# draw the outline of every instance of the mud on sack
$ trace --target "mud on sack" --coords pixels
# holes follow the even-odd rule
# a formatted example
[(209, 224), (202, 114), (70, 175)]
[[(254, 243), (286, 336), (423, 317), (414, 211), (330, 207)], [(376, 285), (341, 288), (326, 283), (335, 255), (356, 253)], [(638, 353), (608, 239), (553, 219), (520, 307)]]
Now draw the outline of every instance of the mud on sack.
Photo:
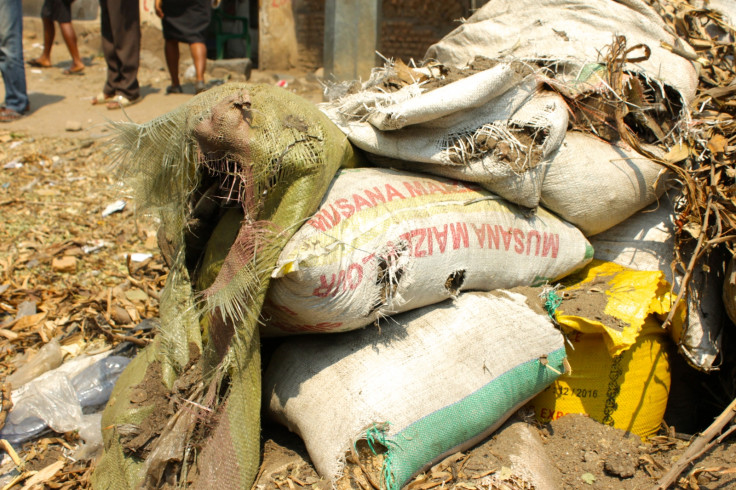
[(278, 253), (291, 235), (316, 209), (339, 165), (351, 165), (353, 150), (342, 133), (310, 102), (282, 89), (267, 85), (234, 83), (219, 86), (198, 95), (175, 110), (145, 124), (118, 123), (116, 143), (122, 165), (141, 205), (157, 212), (162, 224), (160, 240), (170, 252), (171, 269), (160, 302), (161, 328), (153, 343), (140, 352), (120, 377), (103, 415), (105, 451), (91, 479), (96, 488), (155, 488), (160, 486), (250, 488), (260, 464), (261, 373), (258, 316)]
[(290, 240), (279, 258), (263, 312), (265, 334), (337, 332), (360, 328), (382, 317), (442, 301), (466, 290), (489, 290), (541, 284), (564, 276), (584, 266), (592, 257), (592, 249), (579, 230), (540, 208), (535, 216), (526, 216), (520, 209), (474, 184), (391, 170), (365, 168), (341, 171), (334, 181), (318, 211)]
[(527, 304), (527, 297), (516, 292), (498, 291), (491, 293), (463, 293), (457, 299), (407, 312), (381, 323), (381, 329), (366, 329), (334, 336), (312, 337), (286, 341), (277, 349), (264, 376), (264, 402), (270, 415), (301, 436), (305, 443), (311, 459), (320, 475), (334, 482), (342, 473), (344, 458), (358, 440), (365, 439), (376, 449), (383, 446), (383, 486), (390, 489), (399, 488), (418, 472), (448, 455), (476, 444), (495, 430), (527, 400), (546, 387), (564, 371), (565, 350), (562, 336), (542, 309), (535, 310)]
[[(585, 414), (602, 423), (631, 432), (644, 438), (654, 435), (659, 428), (665, 413), (671, 380), (669, 362), (673, 345), (661, 321), (673, 306), (674, 298), (669, 291), (669, 285), (660, 271), (636, 271), (608, 262), (594, 261), (585, 269), (562, 282), (568, 285), (564, 290), (548, 292), (547, 306), (568, 337), (567, 352), (572, 372), (565, 374), (529, 403), (539, 421), (545, 423), (570, 413)], [(682, 317), (684, 309), (681, 304), (677, 309), (677, 314)]]

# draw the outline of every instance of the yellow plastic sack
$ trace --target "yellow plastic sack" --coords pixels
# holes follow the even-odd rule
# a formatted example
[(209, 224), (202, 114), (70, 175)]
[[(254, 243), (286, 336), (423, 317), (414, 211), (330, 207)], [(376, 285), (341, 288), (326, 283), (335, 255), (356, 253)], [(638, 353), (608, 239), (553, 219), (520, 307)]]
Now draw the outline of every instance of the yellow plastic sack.
[[(670, 384), (669, 353), (670, 338), (661, 325), (660, 318), (669, 312), (674, 302), (669, 285), (661, 271), (636, 271), (610, 262), (594, 261), (584, 269), (564, 280), (566, 288), (560, 291), (555, 317), (568, 337), (567, 353), (572, 372), (562, 376), (531, 402), (538, 420), (544, 424), (569, 413), (586, 414), (602, 423), (632, 432), (644, 438), (651, 436), (658, 430), (666, 408)], [(680, 305), (677, 318), (681, 320), (685, 309)]]
[[(562, 283), (567, 287), (560, 292), (562, 302), (555, 312), (555, 317), (559, 324), (577, 332), (603, 334), (603, 340), (611, 357), (618, 355), (635, 344), (637, 338), (648, 316), (653, 314), (662, 320), (674, 305), (675, 297), (670, 291), (670, 286), (662, 271), (638, 271), (610, 262), (595, 260), (579, 272), (567, 277)], [(675, 329), (682, 323), (685, 312), (685, 305), (680, 303), (673, 325)]]
[(562, 376), (530, 402), (538, 421), (545, 423), (571, 413), (587, 415), (600, 422), (638, 435), (643, 438), (650, 437), (658, 431), (665, 412), (670, 386), (669, 339), (657, 320), (651, 317), (646, 322), (634, 345), (618, 356), (610, 356), (602, 334), (584, 334), (578, 332), (568, 337), (571, 343), (566, 349), (572, 372)]

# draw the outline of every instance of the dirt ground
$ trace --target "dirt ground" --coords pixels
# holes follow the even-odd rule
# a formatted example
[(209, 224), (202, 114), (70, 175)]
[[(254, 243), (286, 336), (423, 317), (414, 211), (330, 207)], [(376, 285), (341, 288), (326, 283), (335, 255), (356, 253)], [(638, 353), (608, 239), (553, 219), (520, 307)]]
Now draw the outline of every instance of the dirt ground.
[[(141, 60), (138, 79), (141, 86), (142, 101), (123, 110), (108, 110), (103, 106), (91, 104), (92, 98), (101, 92), (106, 78), (106, 66), (101, 49), (101, 40), (97, 23), (93, 21), (74, 22), (81, 57), (86, 65), (83, 75), (65, 75), (61, 72), (72, 63), (59, 32), (51, 54), (53, 67), (40, 69), (26, 65), (26, 76), (31, 106), (30, 114), (17, 122), (3, 124), (3, 129), (27, 132), (40, 136), (55, 136), (81, 138), (93, 138), (104, 137), (108, 129), (105, 124), (109, 121), (129, 120), (139, 124), (148, 121), (175, 108), (194, 94), (193, 78), (182, 76), (183, 94), (164, 94), (170, 80), (165, 65), (162, 33), (155, 28), (144, 24), (142, 28)], [(250, 81), (272, 83), (282, 80), (286, 83), (286, 88), (316, 102), (321, 101), (322, 87), (312, 73), (288, 73), (263, 72), (256, 69), (251, 72)], [(208, 61), (205, 83), (209, 86), (226, 81), (246, 81), (246, 76), (242, 64)], [(26, 17), (24, 21), (24, 57), (26, 62), (39, 56), (42, 51), (43, 33), (40, 19)], [(187, 45), (181, 44), (181, 50), (180, 76), (185, 75), (192, 65)], [(4, 86), (0, 80), (0, 94), (4, 94)]]
[[(189, 98), (194, 91), (190, 82), (182, 95), (164, 95), (168, 80), (163, 61), (163, 42), (156, 30), (145, 27), (140, 78), (144, 100), (123, 112), (92, 106), (89, 101), (102, 87), (106, 70), (99, 48), (99, 35), (91, 24), (78, 26), (81, 52), (87, 66), (83, 76), (66, 76), (61, 73), (68, 63), (66, 48), (60, 43), (53, 50), (54, 67), (47, 69), (26, 68), (33, 112), (18, 122), (0, 126), (0, 324), (6, 325), (0, 337), (0, 376), (16, 370), (25, 352), (59, 334), (68, 348), (118, 343), (124, 338), (148, 339), (134, 327), (142, 319), (157, 316), (158, 295), (167, 274), (155, 242), (156, 223), (148, 217), (138, 216), (132, 206), (103, 218), (101, 214), (108, 204), (127, 197), (127, 189), (111, 176), (105, 154), (106, 121), (128, 119), (140, 124), (168, 111)], [(541, 427), (524, 408), (491, 437), (471, 449), (452, 456), (416, 477), (407, 487), (414, 489), (447, 488), (523, 489), (562, 488), (627, 489), (654, 488), (657, 481), (682, 454), (691, 436), (711, 423), (713, 412), (699, 412), (694, 391), (685, 390), (679, 403), (684, 413), (668, 436), (660, 436), (646, 442), (582, 416), (567, 416)], [(331, 488), (315, 471), (300, 439), (281, 427), (265, 423), (263, 434), (263, 461), (255, 488)], [(39, 484), (44, 488), (88, 488), (88, 476), (95, 463), (75, 461), (68, 450), (80, 441), (68, 433), (64, 438), (49, 436), (25, 446), (19, 455), (35, 472), (61, 460), (66, 463)], [(736, 487), (736, 447), (728, 437), (687, 469), (679, 488), (723, 489)], [(284, 79), (287, 88), (315, 102), (321, 101), (321, 87), (313, 73), (266, 73), (254, 70), (250, 80), (272, 84)], [(361, 453), (359, 461), (349, 462), (337, 488), (373, 488), (380, 480), (380, 458)], [(26, 19), (25, 59), (40, 55), (40, 20)], [(28, 299), (38, 304), (37, 322), (8, 322)], [(245, 79), (245, 74), (219, 67), (208, 75), (208, 83)], [(15, 470), (17, 464), (4, 455), (0, 463), (0, 479)], [(130, 254), (141, 251), (154, 255), (142, 263), (131, 262)], [(2, 488), (25, 488), (23, 481), (11, 486), (2, 478)], [(100, 251), (88, 252), (87, 246), (104, 243)], [(188, 67), (188, 58), (182, 46), (182, 69)], [(698, 376), (672, 381), (683, 386)], [(72, 260), (74, 268), (62, 266)]]

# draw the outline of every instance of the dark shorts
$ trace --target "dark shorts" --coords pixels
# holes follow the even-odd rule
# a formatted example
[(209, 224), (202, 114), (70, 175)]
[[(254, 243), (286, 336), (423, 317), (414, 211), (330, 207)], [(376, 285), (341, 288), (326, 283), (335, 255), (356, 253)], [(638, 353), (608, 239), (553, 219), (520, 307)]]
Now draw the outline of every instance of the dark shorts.
[(162, 0), (162, 8), (164, 15), (162, 19), (162, 27), (164, 38), (190, 44), (196, 42), (200, 42), (204, 43), (206, 40), (206, 32), (210, 22), (211, 14), (211, 0)]
[(54, 21), (61, 23), (67, 23), (71, 22), (71, 6), (72, 0), (44, 0), (41, 12), (41, 18), (50, 18)]

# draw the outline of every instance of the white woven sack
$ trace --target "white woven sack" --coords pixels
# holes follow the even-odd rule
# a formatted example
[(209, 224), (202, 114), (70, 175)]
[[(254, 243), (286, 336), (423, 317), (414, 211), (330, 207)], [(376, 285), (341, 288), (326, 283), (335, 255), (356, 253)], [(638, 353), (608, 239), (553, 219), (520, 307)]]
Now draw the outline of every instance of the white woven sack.
[(261, 332), (267, 334), (346, 331), (362, 327), (381, 317), (442, 301), (464, 290), (489, 290), (544, 283), (564, 276), (582, 267), (592, 259), (592, 250), (580, 230), (540, 208), (535, 216), (526, 216), (515, 206), (472, 184), (386, 169), (365, 168), (341, 171), (333, 182), (316, 214), (295, 234), (282, 251), (268, 293), (263, 315), (267, 321)]
[(499, 291), (492, 293), (467, 293), (452, 301), (408, 312), (382, 324), (380, 329), (369, 329), (332, 336), (285, 341), (276, 351), (263, 378), (264, 403), (270, 415), (303, 438), (311, 459), (320, 475), (333, 481), (341, 475), (344, 457), (356, 440), (368, 438), (389, 448), (384, 460), (383, 484), (389, 488), (399, 488), (415, 473), (448, 455), (477, 443), (497, 428), (528, 399), (545, 388), (564, 371), (564, 339), (545, 314), (533, 311), (525, 302), (526, 298), (518, 293)]
[[(600, 53), (613, 42), (614, 35), (625, 35), (629, 47), (639, 44), (648, 45), (652, 55), (645, 61), (626, 64), (625, 69), (667, 84), (678, 90), (687, 106), (693, 99), (699, 81), (694, 63), (672, 51), (695, 53), (689, 46), (671, 32), (657, 13), (642, 0), (495, 0), (485, 4), (460, 26), (428, 49), (425, 59), (435, 59), (448, 66), (463, 67), (478, 56), (545, 62), (556, 67), (559, 76), (565, 73), (570, 81), (574, 80), (583, 66), (600, 60)], [(636, 51), (631, 57), (642, 54)], [(676, 50), (667, 47), (674, 46)]]
[(368, 122), (380, 130), (390, 130), (399, 129), (407, 126), (430, 122), (451, 114), (466, 111), (483, 106), (507, 92), (508, 90), (521, 84), (529, 73), (529, 69), (524, 70), (522, 66), (506, 63), (500, 63), (494, 67), (467, 77), (396, 104), (384, 107), (380, 107), (368, 117)]
[[(531, 208), (538, 206), (544, 169), (544, 160), (555, 151), (564, 138), (568, 122), (567, 107), (560, 96), (552, 92), (537, 92), (537, 80), (531, 75), (523, 76), (517, 64), (501, 63), (495, 67), (428, 92), (418, 93), (413, 85), (392, 97), (394, 103), (384, 104), (386, 96), (355, 95), (322, 105), (321, 109), (343, 130), (353, 144), (367, 152), (367, 159), (380, 166), (401, 166), (408, 169), (479, 183), (485, 188), (515, 203)], [(522, 129), (529, 134), (536, 133), (541, 140), (530, 145), (520, 141), (518, 135)], [(489, 137), (494, 143), (488, 146)]]
[(541, 204), (576, 226), (587, 236), (595, 235), (621, 222), (639, 210), (655, 201), (664, 191), (667, 178), (666, 169), (631, 150), (610, 144), (591, 135), (568, 131), (565, 140), (551, 159), (542, 187)]
[[(681, 283), (683, 272), (677, 269), (673, 272), (675, 228), (672, 203), (668, 195), (664, 194), (661, 199), (613, 228), (589, 238), (595, 250), (594, 258), (615, 263), (640, 271), (662, 271), (670, 284), (674, 284), (678, 292)], [(723, 318), (721, 301), (717, 290), (719, 286), (715, 277), (708, 276), (700, 269), (696, 269), (691, 281), (690, 294), (686, 299), (688, 309), (686, 334), (680, 339), (676, 339), (680, 345), (680, 351), (692, 366), (704, 371), (710, 371), (715, 368), (714, 364), (722, 344), (721, 332)]]

